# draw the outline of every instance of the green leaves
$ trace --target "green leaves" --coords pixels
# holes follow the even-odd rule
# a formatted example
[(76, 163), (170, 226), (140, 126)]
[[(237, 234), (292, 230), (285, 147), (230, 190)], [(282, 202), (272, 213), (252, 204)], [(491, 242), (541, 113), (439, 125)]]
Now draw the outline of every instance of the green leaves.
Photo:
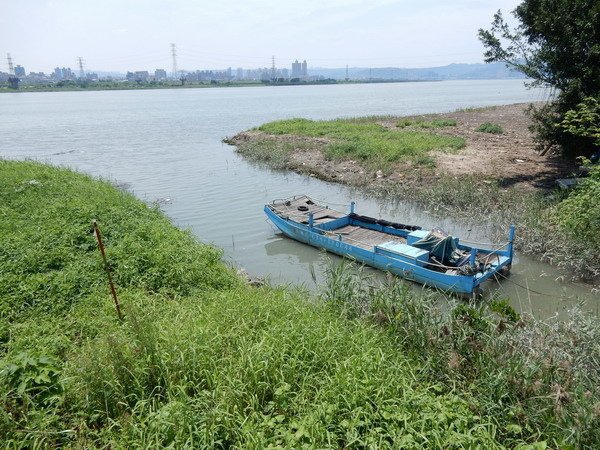
[(552, 210), (552, 217), (560, 226), (564, 232), (586, 242), (589, 249), (597, 254), (600, 252), (600, 213), (600, 166), (595, 166), (591, 171), (589, 177), (582, 181), (570, 195)]
[(60, 365), (58, 361), (53, 358), (44, 356), (36, 356), (26, 352), (22, 352), (6, 359), (0, 363), (0, 381), (12, 393), (11, 397), (15, 399), (21, 399), (28, 397), (41, 404), (45, 404), (54, 395), (59, 394), (62, 388), (59, 383)]
[(573, 109), (567, 111), (561, 124), (562, 128), (572, 134), (578, 136), (589, 137), (593, 139), (596, 146), (600, 147), (600, 102), (599, 98), (587, 97)]
[(586, 97), (600, 98), (600, 4), (595, 0), (523, 0), (513, 13), (519, 24), (516, 28), (511, 28), (500, 12), (496, 13), (489, 30), (479, 29), (479, 38), (485, 49), (484, 55), (486, 62), (502, 61), (525, 74), (533, 80), (533, 85), (544, 84), (557, 92), (549, 108), (539, 108), (532, 116), (534, 120), (534, 130), (542, 147), (546, 149), (553, 145), (561, 145), (566, 154), (585, 155), (594, 139), (584, 134), (576, 134), (583, 137), (574, 141), (571, 133), (579, 127), (560, 127), (567, 112), (574, 109)]

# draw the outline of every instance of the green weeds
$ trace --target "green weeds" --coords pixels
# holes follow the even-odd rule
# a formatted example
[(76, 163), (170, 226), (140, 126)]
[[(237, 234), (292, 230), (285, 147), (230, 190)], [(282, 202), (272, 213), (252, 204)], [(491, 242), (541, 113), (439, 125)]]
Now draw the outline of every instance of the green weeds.
[(487, 122), (480, 125), (476, 128), (476, 131), (479, 132), (494, 134), (502, 134), (504, 131), (501, 125), (488, 122)]
[(282, 143), (278, 142), (274, 139), (264, 138), (247, 142), (243, 144), (243, 152), (246, 157), (254, 161), (265, 164), (274, 169), (283, 169), (289, 166), (290, 160), (290, 155), (295, 151), (301, 150), (305, 147), (300, 143)]
[(394, 279), (380, 288), (367, 286), (342, 265), (331, 267), (329, 282), (323, 297), (333, 310), (352, 320), (363, 317), (391, 332), (400, 351), (421, 362), (421, 377), (441, 383), (441, 392), (466, 392), (472, 412), (490, 421), (499, 440), (509, 448), (544, 443), (550, 448), (596, 448), (600, 439), (600, 421), (598, 380), (600, 376), (600, 327), (596, 316), (574, 309), (566, 321), (553, 320), (539, 321), (529, 316), (520, 316), (506, 302), (499, 299), (469, 304), (461, 303), (439, 304), (435, 295), (417, 296), (403, 284)]
[(453, 119), (435, 119), (431, 121), (426, 121), (422, 119), (403, 119), (397, 122), (396, 126), (400, 128), (410, 127), (425, 128), (439, 128), (455, 126), (457, 125), (457, 121)]
[(389, 167), (390, 164), (405, 161), (410, 161), (416, 158), (426, 156), (427, 152), (432, 150), (455, 151), (464, 147), (465, 139), (457, 137), (437, 135), (420, 131), (396, 131), (390, 130), (374, 122), (352, 119), (341, 119), (330, 121), (314, 121), (303, 119), (293, 119), (268, 123), (258, 128), (262, 132), (272, 135), (290, 135), (329, 139), (329, 143), (324, 146), (323, 153), (326, 158), (335, 160), (358, 159), (370, 167), (378, 169)]
[[(161, 213), (107, 184), (70, 171), (28, 162), (1, 162), (0, 167), (0, 236), (0, 319), (2, 363), (0, 370), (0, 438), (7, 448), (41, 447), (104, 448), (162, 447), (181, 448), (324, 448), (328, 447), (367, 448), (475, 447), (498, 448), (493, 423), (472, 413), (469, 399), (451, 391), (444, 392), (438, 382), (424, 379), (413, 359), (399, 351), (393, 335), (361, 319), (345, 320), (325, 302), (306, 302), (306, 294), (290, 289), (252, 288), (242, 283), (220, 260), (220, 252), (172, 226)], [(117, 321), (91, 228), (93, 217), (99, 221), (125, 316), (124, 322)]]
[(589, 246), (600, 254), (600, 215), (600, 166), (592, 167), (589, 177), (585, 179), (570, 193), (568, 197), (559, 204), (553, 210), (553, 216), (558, 223), (562, 232), (574, 239), (578, 239), (587, 242)]

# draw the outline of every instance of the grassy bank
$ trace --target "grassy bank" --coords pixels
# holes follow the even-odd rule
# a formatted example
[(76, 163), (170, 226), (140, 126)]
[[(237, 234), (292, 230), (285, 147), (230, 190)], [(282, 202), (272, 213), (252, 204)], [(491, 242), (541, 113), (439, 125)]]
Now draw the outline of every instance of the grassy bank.
[(469, 399), (470, 409), (480, 417), (487, 417), (496, 427), (496, 437), (510, 448), (597, 448), (600, 442), (600, 344), (600, 324), (596, 314), (583, 314), (575, 308), (564, 321), (554, 320), (540, 321), (526, 315), (520, 316), (502, 299), (471, 304), (459, 303), (441, 304), (431, 295), (414, 296), (408, 287), (393, 280), (386, 286), (375, 289), (365, 283), (364, 277), (348, 272), (343, 265), (330, 269), (328, 287), (323, 297), (345, 317), (351, 320), (362, 317), (394, 335), (399, 351), (417, 361), (427, 379), (438, 381), (442, 387), (441, 392), (455, 391)]
[[(356, 158), (369, 167), (389, 171), (395, 163), (410, 162), (417, 165), (429, 165), (431, 161), (426, 154), (432, 150), (455, 151), (465, 146), (464, 139), (457, 137), (443, 136), (428, 132), (409, 129), (393, 132), (371, 120), (351, 119), (342, 119), (331, 121), (314, 121), (303, 119), (292, 119), (268, 123), (259, 127), (258, 130), (269, 135), (291, 135), (322, 139), (325, 145), (322, 150), (326, 159), (340, 161)], [(441, 127), (445, 124), (436, 123), (431, 126)]]
[(179, 80), (163, 81), (151, 81), (138, 83), (134, 81), (95, 81), (85, 82), (70, 80), (55, 82), (28, 84), (22, 82), (18, 89), (13, 89), (6, 85), (0, 84), (0, 93), (39, 92), (84, 91), (129, 90), (174, 89), (185, 89), (231, 87), (286, 86), (299, 86), (345, 84), (367, 84), (420, 82), (420, 80), (346, 80), (325, 79), (310, 81), (280, 81), (236, 80), (230, 81), (214, 80), (201, 82), (193, 81), (186, 81), (183, 85)]
[[(365, 290), (342, 269), (332, 272), (330, 284), (321, 299), (307, 300), (305, 293), (291, 289), (248, 286), (220, 261), (220, 251), (198, 243), (189, 233), (175, 229), (164, 215), (106, 183), (68, 171), (28, 162), (0, 162), (0, 320), (2, 361), (0, 371), (0, 439), (9, 447), (130, 448), (134, 447), (211, 448), (475, 448), (540, 448), (570, 445), (593, 448), (599, 443), (598, 362), (598, 327), (585, 316), (577, 316), (573, 326), (543, 330), (540, 324), (520, 319), (502, 303), (484, 311), (457, 304), (444, 311), (437, 310), (427, 297), (420, 299), (399, 284), (382, 291)], [(90, 225), (94, 217), (99, 221), (126, 318), (117, 320)], [(542, 353), (552, 343), (553, 353)]]
[[(361, 321), (347, 321), (323, 303), (307, 303), (302, 292), (267, 288), (257, 289), (244, 285), (220, 260), (220, 252), (196, 242), (188, 233), (176, 230), (162, 214), (109, 185), (72, 172), (36, 164), (1, 161), (0, 166), (0, 236), (0, 284), (2, 367), (0, 374), (0, 439), (10, 447), (33, 446), (115, 447), (164, 446), (263, 448), (268, 446), (299, 447), (389, 446), (395, 441), (418, 447), (426, 442), (439, 447), (450, 441), (455, 448), (477, 442), (496, 447), (493, 424), (476, 416), (456, 393), (440, 393), (438, 384), (421, 378), (411, 359), (399, 353), (389, 335)], [(116, 319), (90, 225), (96, 217), (104, 233), (108, 255), (125, 313), (123, 324)]]

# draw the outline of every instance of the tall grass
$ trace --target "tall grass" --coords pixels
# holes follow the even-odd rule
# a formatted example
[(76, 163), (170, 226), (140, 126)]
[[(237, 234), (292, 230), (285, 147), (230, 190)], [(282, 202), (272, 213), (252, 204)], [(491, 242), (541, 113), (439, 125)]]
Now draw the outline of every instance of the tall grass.
[(420, 361), (420, 376), (442, 384), (442, 392), (466, 392), (470, 409), (479, 416), (488, 418), (494, 426), (496, 438), (509, 447), (544, 441), (550, 448), (597, 448), (600, 443), (600, 327), (597, 316), (573, 308), (567, 320), (552, 319), (542, 322), (529, 316), (520, 316), (504, 301), (498, 299), (477, 303), (453, 303), (440, 305), (433, 295), (416, 296), (396, 279), (379, 289), (366, 286), (342, 264), (331, 268), (329, 283), (322, 297), (342, 316), (351, 319), (363, 317), (391, 332), (400, 351)]
[(312, 137), (327, 138), (331, 140), (322, 150), (326, 158), (336, 160), (357, 159), (374, 168), (386, 168), (392, 163), (415, 160), (413, 159), (425, 156), (430, 150), (455, 151), (464, 147), (466, 141), (461, 137), (443, 136), (421, 131), (409, 130), (390, 130), (373, 121), (359, 121), (351, 119), (341, 119), (329, 121), (315, 121), (304, 119), (292, 119), (268, 123), (257, 128), (262, 132), (273, 135), (290, 135)]
[[(103, 431), (93, 438), (103, 440), (106, 427), (112, 425), (110, 435), (121, 445), (192, 445), (213, 448), (320, 447), (393, 447), (398, 441), (420, 447), (428, 442), (437, 448), (454, 441), (454, 446), (467, 446), (478, 442), (494, 448), (493, 427), (473, 417), (466, 402), (452, 393), (440, 393), (435, 383), (422, 383), (408, 359), (396, 350), (387, 335), (361, 321), (348, 322), (319, 304), (309, 305), (298, 296), (283, 291), (239, 289), (201, 303), (193, 302), (166, 306), (161, 302), (144, 306), (144, 313), (128, 326), (81, 349), (75, 364), (67, 369), (68, 391), (67, 404), (85, 416), (95, 418), (93, 425)], [(100, 374), (96, 367), (106, 368)]]

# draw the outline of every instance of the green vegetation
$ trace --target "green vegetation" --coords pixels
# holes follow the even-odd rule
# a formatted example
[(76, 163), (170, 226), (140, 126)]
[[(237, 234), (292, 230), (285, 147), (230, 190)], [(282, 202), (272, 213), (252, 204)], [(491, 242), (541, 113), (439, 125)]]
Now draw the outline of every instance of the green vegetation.
[(358, 159), (373, 168), (385, 170), (389, 168), (391, 164), (407, 161), (417, 161), (432, 150), (455, 151), (464, 147), (465, 141), (462, 137), (442, 136), (425, 132), (404, 130), (400, 131), (388, 129), (372, 120), (341, 119), (329, 121), (315, 121), (304, 119), (292, 119), (273, 122), (261, 126), (257, 129), (269, 135), (291, 135), (325, 139), (329, 141), (323, 150), (325, 158), (335, 160)]
[[(219, 251), (196, 242), (190, 234), (174, 228), (161, 213), (109, 185), (72, 172), (35, 163), (0, 161), (0, 232), (4, 241), (0, 251), (0, 352), (0, 437), (7, 447), (152, 448), (424, 448), (538, 448), (566, 446), (595, 447), (600, 442), (598, 416), (598, 326), (581, 313), (566, 323), (541, 324), (519, 316), (504, 302), (477, 305), (453, 304), (440, 310), (432, 297), (415, 295), (398, 282), (377, 290), (348, 275), (343, 266), (331, 268), (330, 281), (321, 299), (306, 300), (307, 294), (295, 289), (247, 286), (219, 261)], [(91, 218), (98, 218), (125, 315), (124, 321), (117, 320), (90, 225)]]
[(479, 36), (486, 50), (484, 55), (486, 62), (502, 61), (534, 80), (532, 84), (550, 87), (556, 94), (556, 99), (544, 106), (531, 109), (537, 140), (546, 149), (559, 145), (565, 154), (587, 156), (597, 147), (592, 137), (575, 133), (561, 125), (568, 111), (574, 110), (588, 97), (600, 102), (600, 30), (597, 25), (600, 12), (600, 5), (597, 0), (523, 0), (512, 13), (520, 24), (512, 30), (499, 11), (495, 14), (490, 30), (479, 30)]
[(583, 242), (587, 242), (591, 249), (600, 254), (600, 215), (600, 167), (594, 167), (591, 172), (588, 178), (584, 179), (570, 195), (553, 209), (553, 215), (563, 231), (573, 239), (577, 239)]
[(504, 131), (502, 127), (498, 124), (490, 123), (489, 121), (478, 126), (476, 129), (477, 132), (481, 132), (493, 134), (502, 134)]
[(403, 119), (398, 121), (396, 126), (400, 128), (410, 127), (425, 128), (441, 128), (445, 127), (456, 126), (457, 124), (456, 120), (452, 119), (435, 119), (431, 121), (427, 121), (422, 119)]
[(565, 130), (574, 135), (591, 138), (596, 146), (600, 148), (600, 100), (591, 97), (587, 97), (573, 109), (566, 112), (565, 117), (561, 125)]
[[(91, 91), (114, 90), (130, 90), (198, 88), (267, 86), (291, 86), (346, 84), (363, 84), (400, 83), (409, 82), (403, 80), (338, 80), (327, 78), (329, 79), (307, 81), (303, 80), (297, 81), (284, 79), (257, 81), (259, 80), (235, 80), (231, 81), (215, 80), (195, 82), (177, 80), (141, 82), (120, 80), (116, 81), (82, 81), (68, 80), (56, 82), (20, 84), (20, 86), (11, 88), (8, 84), (0, 84), (0, 93), (13, 92), (42, 92), (65, 91)], [(410, 82), (418, 82), (418, 80), (411, 80)], [(20, 83), (27, 83), (26, 79)]]
[[(311, 149), (314, 147), (310, 142), (279, 142), (268, 137), (261, 137), (261, 138), (249, 140), (243, 143), (243, 152), (245, 156), (251, 160), (267, 166), (273, 169), (283, 169), (288, 168), (291, 163), (291, 155), (296, 151), (303, 151)], [(224, 142), (234, 145), (238, 145), (226, 139)]]
[[(231, 87), (264, 86), (264, 83), (256, 81), (245, 81), (239, 82), (235, 81), (209, 82), (204, 83), (200, 82), (191, 83), (187, 82), (183, 84), (179, 81), (152, 81), (145, 83), (138, 83), (134, 81), (113, 81), (83, 82), (66, 80), (58, 82), (33, 84), (21, 84), (18, 90), (20, 92), (43, 92), (66, 91), (92, 91), (115, 90), (137, 90), (160, 89), (179, 89), (200, 88)], [(14, 92), (16, 91), (0, 84), (0, 93), (5, 92)]]
[(394, 334), (400, 352), (418, 360), (426, 377), (440, 381), (442, 392), (458, 390), (467, 394), (471, 410), (478, 416), (489, 418), (500, 441), (509, 448), (597, 448), (600, 443), (599, 379), (600, 373), (600, 326), (596, 315), (572, 311), (567, 319), (542, 322), (515, 312), (505, 301), (495, 300), (470, 304), (460, 303), (441, 304), (432, 296), (415, 297), (407, 287), (394, 281), (376, 290), (366, 284), (363, 276), (350, 274), (342, 265), (331, 270), (328, 289), (324, 297), (348, 319), (364, 317)]
[[(307, 302), (302, 291), (245, 286), (219, 259), (219, 251), (196, 242), (189, 233), (176, 230), (162, 214), (109, 185), (69, 171), (33, 163), (0, 161), (0, 230), (3, 245), (0, 251), (0, 318), (2, 363), (0, 370), (0, 437), (7, 447), (184, 447), (204, 448), (327, 447), (389, 447), (403, 441), (407, 447), (461, 447), (478, 444), (495, 448), (494, 426), (470, 412), (469, 403), (453, 392), (440, 392), (438, 384), (421, 377), (410, 359), (397, 350), (389, 334), (363, 321), (347, 321), (322, 302)], [(89, 223), (97, 217), (104, 234), (108, 255), (125, 314), (123, 323), (117, 320)]]

